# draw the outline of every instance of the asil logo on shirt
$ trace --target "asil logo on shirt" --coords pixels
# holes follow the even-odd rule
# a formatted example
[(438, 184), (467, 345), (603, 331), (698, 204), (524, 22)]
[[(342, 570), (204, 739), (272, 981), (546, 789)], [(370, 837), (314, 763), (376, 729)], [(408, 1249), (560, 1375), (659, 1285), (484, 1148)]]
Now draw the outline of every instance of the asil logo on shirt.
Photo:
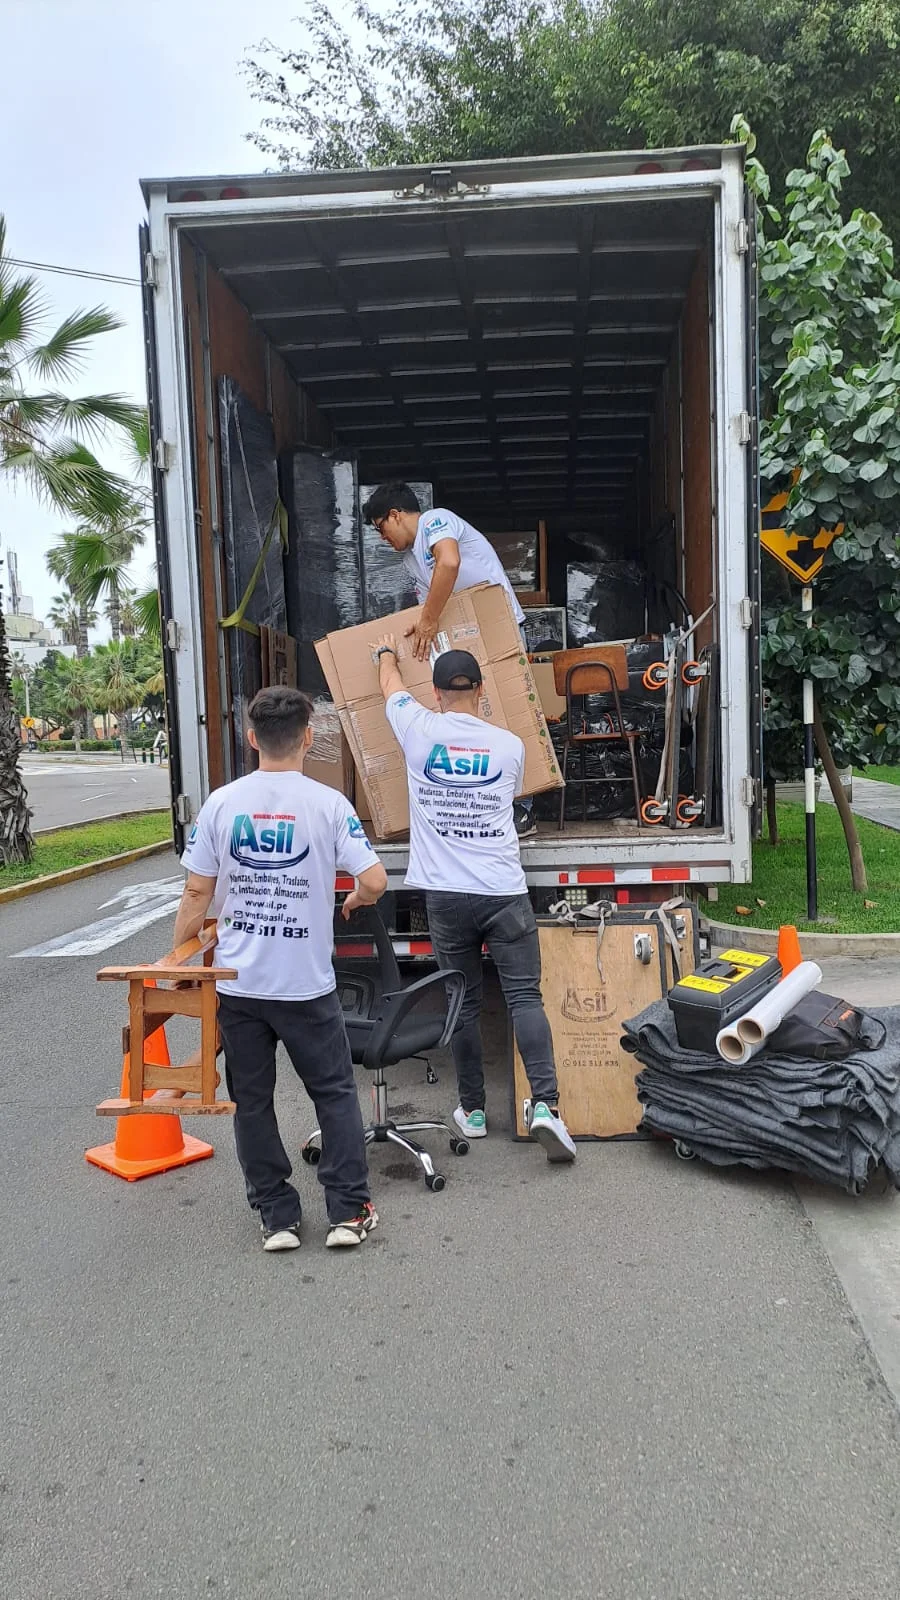
[(256, 870), (278, 870), (296, 866), (309, 854), (309, 845), (298, 851), (294, 851), (295, 818), (289, 817), (274, 817), (267, 815), (237, 814), (232, 822), (230, 856), (241, 865)]
[(460, 788), (483, 787), (496, 783), (502, 775), (502, 768), (492, 775), (490, 771), (491, 750), (466, 747), (458, 747), (435, 744), (431, 750), (424, 768), (424, 776), (431, 783), (448, 787)]

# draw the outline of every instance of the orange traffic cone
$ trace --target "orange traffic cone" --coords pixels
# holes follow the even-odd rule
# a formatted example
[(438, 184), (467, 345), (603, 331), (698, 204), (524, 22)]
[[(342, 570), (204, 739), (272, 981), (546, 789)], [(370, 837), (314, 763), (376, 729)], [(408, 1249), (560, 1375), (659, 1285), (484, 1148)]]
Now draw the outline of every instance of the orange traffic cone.
[(796, 927), (792, 925), (785, 925), (780, 927), (777, 950), (777, 956), (782, 968), (783, 978), (803, 962), (799, 939)]
[[(147, 1114), (118, 1117), (114, 1141), (90, 1149), (85, 1152), (87, 1161), (129, 1181), (133, 1181), (212, 1156), (213, 1146), (183, 1133), (180, 1117), (166, 1113), (157, 1115)], [(154, 1065), (171, 1066), (164, 1025), (160, 1025), (145, 1041), (144, 1060)], [(120, 1097), (128, 1099), (130, 1054), (125, 1052)], [(153, 1098), (153, 1092), (146, 1092), (145, 1101)]]

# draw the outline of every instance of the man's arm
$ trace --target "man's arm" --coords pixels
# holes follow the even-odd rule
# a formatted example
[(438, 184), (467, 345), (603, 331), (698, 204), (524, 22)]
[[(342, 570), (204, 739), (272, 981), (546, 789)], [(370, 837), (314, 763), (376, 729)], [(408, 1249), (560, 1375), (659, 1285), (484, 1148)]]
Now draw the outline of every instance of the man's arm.
[(407, 637), (412, 638), (412, 648), (417, 659), (424, 660), (438, 631), (441, 615), (454, 590), (460, 567), (460, 555), (458, 541), (450, 536), (438, 541), (432, 548), (435, 563), (427, 599), (424, 604), (417, 624), (407, 631)]
[(378, 657), (379, 684), (385, 702), (395, 693), (402, 693), (405, 687), (398, 666), (396, 640), (392, 634), (385, 634), (379, 638), (376, 650), (385, 652)]
[(174, 944), (176, 948), (194, 937), (200, 932), (215, 890), (216, 878), (190, 873), (188, 877), (176, 917), (174, 933)]
[(341, 911), (344, 920), (348, 920), (354, 910), (361, 907), (375, 905), (385, 892), (387, 885), (386, 871), (379, 861), (364, 871), (359, 873), (354, 890), (346, 896)]

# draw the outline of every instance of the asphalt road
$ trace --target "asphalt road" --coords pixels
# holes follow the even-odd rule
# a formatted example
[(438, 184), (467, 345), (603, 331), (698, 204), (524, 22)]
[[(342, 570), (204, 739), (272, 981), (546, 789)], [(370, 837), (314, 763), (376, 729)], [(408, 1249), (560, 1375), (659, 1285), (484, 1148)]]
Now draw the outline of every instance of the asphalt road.
[(169, 767), (120, 760), (86, 763), (65, 762), (55, 757), (22, 757), (21, 770), (33, 812), (32, 827), (40, 831), (125, 813), (165, 808), (169, 803)]
[[(214, 1160), (131, 1186), (84, 1163), (82, 1150), (109, 1134), (91, 1108), (118, 1086), (124, 992), (93, 980), (100, 963), (154, 958), (167, 947), (168, 914), (101, 953), (12, 959), (14, 953), (128, 908), (128, 887), (173, 878), (174, 860), (165, 857), (22, 901), (0, 911), (0, 1192), (6, 1224), (0, 1238), (0, 1593), (12, 1600), (186, 1600), (224, 1594), (244, 1600), (421, 1600), (556, 1600), (859, 1600), (898, 1591), (897, 1411), (815, 1230), (787, 1181), (724, 1174), (676, 1161), (668, 1147), (632, 1142), (582, 1146), (574, 1169), (549, 1168), (539, 1151), (506, 1138), (507, 1090), (496, 1048), (489, 1096), (492, 1136), (465, 1159), (443, 1158), (447, 1190), (432, 1196), (387, 1149), (373, 1155), (374, 1192), (384, 1222), (357, 1253), (324, 1252), (324, 1213), (313, 1172), (297, 1162), (308, 1227), (302, 1251), (267, 1257), (242, 1194), (228, 1126), (216, 1118), (192, 1127), (217, 1146)], [(394, 1110), (450, 1109), (454, 1095), (445, 1063), (435, 1089), (415, 1062), (392, 1073)], [(279, 1103), (285, 1142), (296, 1151), (313, 1118), (300, 1086), (285, 1073)]]

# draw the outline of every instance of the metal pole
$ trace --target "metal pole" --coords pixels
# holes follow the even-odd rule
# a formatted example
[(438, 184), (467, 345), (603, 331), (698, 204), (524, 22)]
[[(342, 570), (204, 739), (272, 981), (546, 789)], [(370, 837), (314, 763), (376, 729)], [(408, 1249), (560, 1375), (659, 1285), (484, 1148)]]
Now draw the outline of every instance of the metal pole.
[[(817, 893), (816, 823), (814, 720), (814, 703), (813, 682), (811, 678), (803, 678), (803, 689), (805, 812), (806, 873), (807, 885), (807, 921), (814, 922), (818, 920)], [(803, 586), (801, 610), (807, 629), (812, 628), (813, 590), (811, 585)]]
[(29, 674), (30, 668), (26, 665), (23, 671), (23, 678), (25, 698), (25, 713), (27, 718), (31, 718), (30, 699)]

